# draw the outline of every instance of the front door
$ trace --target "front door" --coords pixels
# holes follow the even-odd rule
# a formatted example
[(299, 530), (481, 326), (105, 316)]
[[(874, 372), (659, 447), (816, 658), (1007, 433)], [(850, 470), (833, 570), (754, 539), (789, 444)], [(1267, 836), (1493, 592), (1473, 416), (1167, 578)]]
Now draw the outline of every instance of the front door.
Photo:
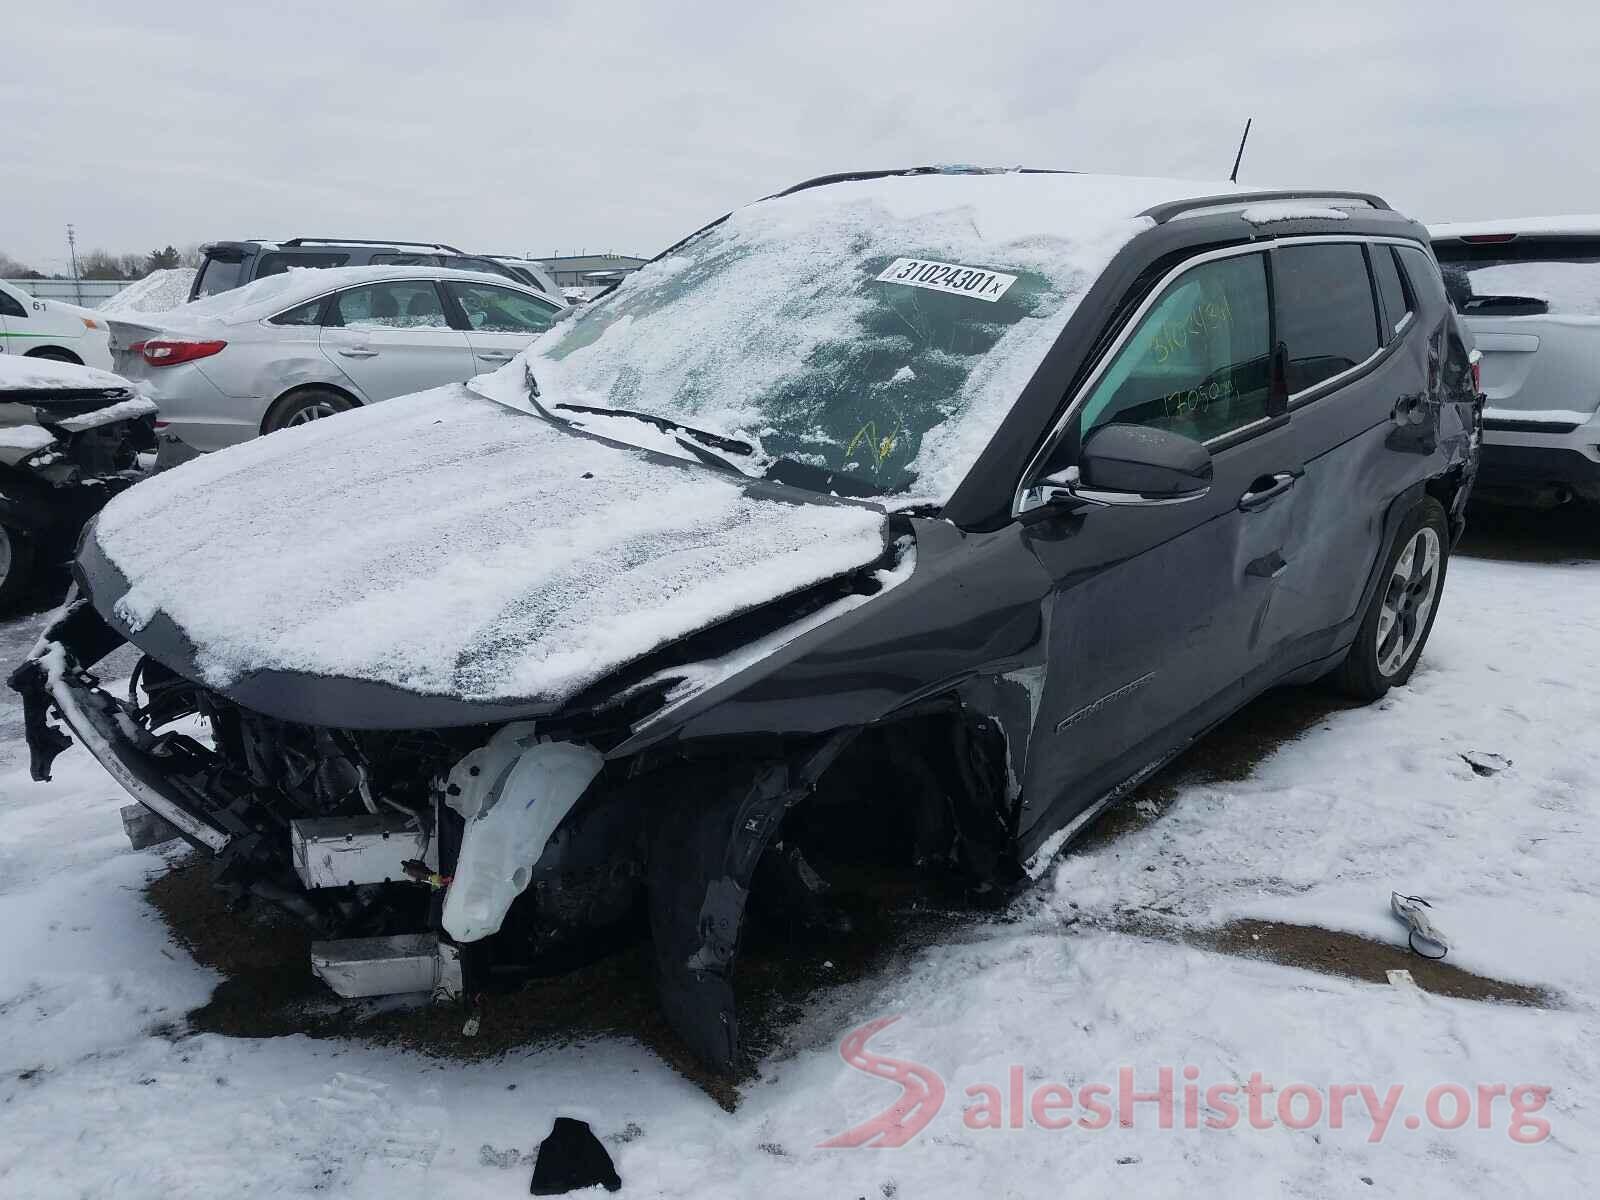
[(466, 334), (450, 326), (436, 282), (425, 279), (388, 281), (352, 288), (338, 294), (328, 310), (320, 341), (324, 355), (345, 374), (369, 403), (472, 378), (477, 372)]
[(461, 310), (467, 329), (467, 337), (480, 372), (496, 371), (523, 349), (539, 334), (553, 325), (560, 310), (556, 306), (508, 287), (454, 280), (445, 282), (446, 291)]
[(1302, 472), (1271, 372), (1273, 336), (1264, 255), (1258, 251), (1203, 260), (1172, 281), (1152, 302), (1091, 384), (1062, 441), (1067, 459), (1099, 427), (1112, 422), (1149, 426), (1195, 438), (1212, 451), (1213, 479), (1205, 494), (1173, 503), (1136, 498), (1036, 518), (1027, 531), (1031, 548), (1057, 584), (1050, 606), (1048, 668), (1029, 753), (1019, 830), (1024, 847), (1033, 847), (1121, 783), (1154, 763), (1241, 702), (1243, 681), (1261, 660), (1260, 626), (1283, 573), (1284, 549), (1295, 523), (1296, 488)]

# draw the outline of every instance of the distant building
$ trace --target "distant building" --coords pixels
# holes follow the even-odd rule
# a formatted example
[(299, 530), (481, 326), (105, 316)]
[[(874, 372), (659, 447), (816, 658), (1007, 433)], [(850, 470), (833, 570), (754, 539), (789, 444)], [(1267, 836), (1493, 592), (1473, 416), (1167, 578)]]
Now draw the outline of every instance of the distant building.
[(564, 288), (590, 288), (606, 286), (645, 265), (647, 259), (632, 256), (613, 254), (596, 254), (552, 257), (535, 259), (551, 272), (558, 284)]

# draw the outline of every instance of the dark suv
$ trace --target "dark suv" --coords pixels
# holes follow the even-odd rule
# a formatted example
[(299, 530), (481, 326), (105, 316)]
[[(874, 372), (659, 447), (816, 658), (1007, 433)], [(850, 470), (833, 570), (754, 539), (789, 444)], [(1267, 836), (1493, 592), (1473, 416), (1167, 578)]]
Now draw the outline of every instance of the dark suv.
[[(78, 554), (82, 598), (64, 609), (11, 683), (23, 694), (36, 779), (63, 745), (51, 708), (137, 798), (208, 855), (229, 892), (282, 904), (320, 931), (312, 965), (342, 995), (432, 988), (451, 996), (513, 985), (606, 944), (600, 933), (649, 926), (665, 1013), (698, 1056), (725, 1069), (738, 1054), (732, 974), (748, 907), (794, 929), (837, 930), (827, 885), (901, 873), (991, 899), (1038, 872), (1093, 815), (1266, 688), (1327, 677), (1367, 701), (1411, 677), (1433, 622), (1476, 465), (1481, 398), (1425, 230), (1372, 195), (1255, 193), (1220, 184), (1039, 172), (930, 169), (822, 178), (729, 214), (673, 246), (493, 375), (359, 410), (208, 456), (205, 471), (162, 474), (109, 504)], [(128, 698), (98, 686), (91, 669), (126, 640), (146, 653)], [(214, 734), (205, 744), (173, 724), (198, 714)]]
[(563, 298), (550, 280), (484, 255), (471, 255), (445, 244), (374, 240), (323, 238), (294, 238), (282, 241), (251, 240), (214, 242), (202, 246), (203, 260), (191, 287), (189, 301), (237, 288), (256, 279), (285, 272), (292, 268), (319, 268), (373, 265), (435, 265), (499, 275), (551, 294), (558, 302)]

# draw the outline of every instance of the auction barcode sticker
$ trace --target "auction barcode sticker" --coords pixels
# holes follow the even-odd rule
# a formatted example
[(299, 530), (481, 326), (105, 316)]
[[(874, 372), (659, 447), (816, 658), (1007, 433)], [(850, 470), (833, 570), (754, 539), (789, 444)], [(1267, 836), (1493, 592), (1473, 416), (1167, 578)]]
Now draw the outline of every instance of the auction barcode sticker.
[(899, 284), (967, 296), (989, 302), (997, 301), (1016, 282), (1017, 276), (979, 268), (928, 260), (898, 258), (876, 277), (877, 281)]

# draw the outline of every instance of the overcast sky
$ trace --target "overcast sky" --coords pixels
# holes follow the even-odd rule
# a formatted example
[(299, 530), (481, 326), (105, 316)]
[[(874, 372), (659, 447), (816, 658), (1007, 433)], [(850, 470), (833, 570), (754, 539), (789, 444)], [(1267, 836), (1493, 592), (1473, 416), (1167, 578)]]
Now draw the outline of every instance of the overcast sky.
[(1050, 166), (1117, 173), (1225, 178), (1245, 116), (1256, 117), (1240, 180), (1373, 190), (1423, 220), (1600, 210), (1600, 4), (1593, 0), (1230, 3), (1225, 0), (1147, 0), (1126, 4), (959, 2), (530, 3), (521, 0), (252, 2), (165, 0), (150, 11), (122, 0), (4, 4), (5, 67), (0, 77), (0, 250), (49, 271), (63, 268), (65, 223), (76, 223), (81, 246), (122, 252), (248, 236), (375, 236), (444, 241), (482, 252), (654, 251), (724, 210), (817, 173), (938, 162)]

